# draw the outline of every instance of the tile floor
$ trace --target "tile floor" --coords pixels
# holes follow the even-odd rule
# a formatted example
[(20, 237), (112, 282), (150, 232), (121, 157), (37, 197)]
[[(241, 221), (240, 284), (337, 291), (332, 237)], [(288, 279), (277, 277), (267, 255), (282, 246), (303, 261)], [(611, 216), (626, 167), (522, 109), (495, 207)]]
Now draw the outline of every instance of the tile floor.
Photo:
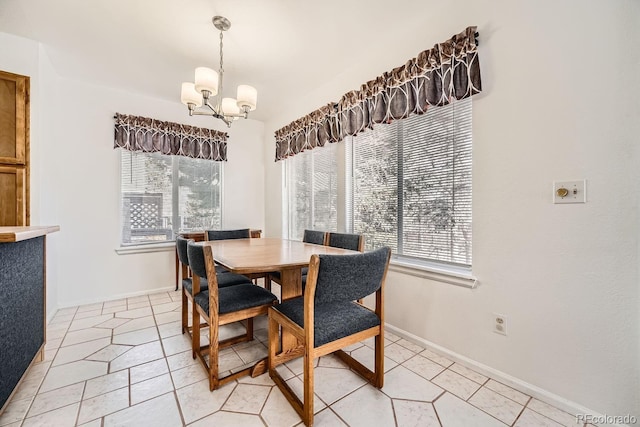
[[(300, 419), (267, 374), (255, 378), (245, 377), (210, 393), (205, 372), (197, 360), (192, 360), (189, 338), (180, 331), (180, 291), (154, 294), (59, 310), (48, 326), (45, 360), (33, 366), (0, 418), (1, 427), (54, 426), (212, 426), (258, 426), (281, 427), (301, 425)], [(315, 418), (316, 426), (556, 426), (577, 426), (573, 416), (397, 336), (387, 332), (385, 351), (385, 386), (380, 390), (372, 387), (333, 356), (323, 357), (316, 361)], [(235, 370), (267, 355), (266, 319), (263, 315), (256, 323), (255, 340), (226, 349), (221, 353), (221, 370)], [(302, 391), (302, 365), (299, 359), (279, 367), (297, 393)], [(367, 365), (373, 364), (372, 341), (351, 346), (346, 350)], [(239, 326), (229, 325), (222, 334), (235, 334)]]

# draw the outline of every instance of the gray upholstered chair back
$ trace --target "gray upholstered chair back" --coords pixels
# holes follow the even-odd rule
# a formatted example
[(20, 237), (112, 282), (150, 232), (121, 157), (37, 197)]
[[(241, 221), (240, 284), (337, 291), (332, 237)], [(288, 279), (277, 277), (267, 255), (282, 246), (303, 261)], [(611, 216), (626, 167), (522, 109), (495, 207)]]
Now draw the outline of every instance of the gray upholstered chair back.
[(360, 242), (363, 236), (359, 234), (337, 233), (330, 232), (328, 240), (328, 246), (351, 250), (361, 250)]
[(352, 255), (318, 255), (320, 260), (315, 294), (315, 304), (321, 304), (335, 302), (341, 302), (358, 300), (377, 291), (380, 287), (388, 266), (391, 249), (387, 246), (374, 251)]
[(250, 238), (250, 228), (245, 229), (227, 230), (206, 230), (207, 240), (211, 241), (215, 240), (219, 240), (236, 239)]
[(192, 240), (187, 243), (187, 250), (189, 265), (194, 275), (196, 275), (202, 278), (207, 278), (203, 246), (197, 244)]
[(306, 230), (308, 229), (304, 230), (303, 238), (303, 242), (315, 244), (320, 245), (324, 245), (325, 241), (325, 232), (312, 230)]
[(187, 239), (181, 236), (176, 236), (176, 243), (178, 258), (181, 263), (188, 266), (189, 264), (187, 248), (188, 242), (193, 242), (193, 239)]

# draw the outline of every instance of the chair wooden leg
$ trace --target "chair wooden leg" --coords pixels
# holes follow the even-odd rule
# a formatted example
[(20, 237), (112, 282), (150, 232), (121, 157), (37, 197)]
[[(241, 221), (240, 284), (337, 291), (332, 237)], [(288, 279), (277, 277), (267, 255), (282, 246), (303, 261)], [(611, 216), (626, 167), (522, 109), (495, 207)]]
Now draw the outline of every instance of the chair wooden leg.
[(267, 274), (264, 279), (264, 288), (269, 291), (271, 291), (271, 280), (269, 274)]
[(188, 301), (186, 296), (186, 292), (183, 288), (182, 291), (182, 333), (184, 334), (188, 329)]
[(303, 421), (306, 426), (312, 426), (314, 414), (314, 372), (312, 351), (307, 344), (305, 349), (304, 358), (304, 376), (303, 417)]
[(276, 354), (279, 350), (279, 345), (280, 341), (279, 336), (279, 326), (277, 322), (273, 319), (270, 312), (268, 315), (268, 363), (269, 371), (275, 371), (275, 360)]
[(200, 351), (200, 316), (195, 306), (195, 301), (194, 303), (194, 307), (192, 307), (192, 356), (194, 360), (199, 353)]
[(208, 371), (210, 391), (212, 391), (218, 387), (219, 383), (219, 373), (218, 371), (219, 367), (218, 363), (219, 351), (218, 327), (210, 321), (209, 328), (209, 350)]
[(375, 337), (375, 359), (374, 374), (375, 372), (374, 381), (374, 386), (378, 388), (382, 388), (384, 380), (384, 341), (383, 336), (384, 335), (380, 334)]

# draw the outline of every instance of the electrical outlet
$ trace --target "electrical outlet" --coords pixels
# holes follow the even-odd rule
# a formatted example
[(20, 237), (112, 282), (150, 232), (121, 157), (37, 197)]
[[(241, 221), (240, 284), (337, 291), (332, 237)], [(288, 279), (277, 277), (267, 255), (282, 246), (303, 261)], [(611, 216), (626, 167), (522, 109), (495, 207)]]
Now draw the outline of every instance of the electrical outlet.
[(507, 317), (501, 314), (493, 313), (493, 332), (507, 336)]

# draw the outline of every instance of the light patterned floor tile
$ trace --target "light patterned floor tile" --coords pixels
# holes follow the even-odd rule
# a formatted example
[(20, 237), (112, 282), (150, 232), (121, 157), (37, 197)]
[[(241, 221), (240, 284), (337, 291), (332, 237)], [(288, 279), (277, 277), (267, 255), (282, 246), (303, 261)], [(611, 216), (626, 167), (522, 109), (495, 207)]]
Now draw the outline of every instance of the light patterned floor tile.
[(147, 343), (159, 340), (159, 336), (156, 327), (150, 327), (120, 334), (114, 335), (112, 339), (113, 344), (128, 345), (138, 345)]
[(425, 349), (419, 354), (445, 367), (448, 367), (454, 363), (453, 361), (432, 351), (428, 349)]
[(117, 300), (113, 300), (107, 301), (103, 303), (103, 308), (116, 307), (122, 306), (126, 306), (126, 299), (119, 299)]
[(457, 363), (455, 363), (449, 367), (449, 369), (464, 376), (469, 379), (479, 384), (484, 384), (489, 378), (472, 370), (464, 366)]
[(529, 396), (494, 380), (490, 379), (484, 386), (522, 405), (526, 405), (530, 398)]
[(446, 370), (430, 381), (464, 400), (466, 400), (482, 386), (466, 378), (461, 375), (449, 370)]
[(163, 313), (174, 311), (179, 308), (181, 308), (181, 302), (169, 302), (171, 303), (158, 304), (154, 304), (152, 310), (153, 308), (153, 313), (156, 315)]
[(113, 329), (113, 334), (115, 335), (142, 329), (156, 326), (153, 316), (144, 317), (135, 319), (122, 319), (127, 321), (127, 322)]
[(353, 371), (340, 368), (330, 368), (318, 367), (314, 369), (314, 391), (323, 401), (329, 405), (357, 389), (367, 382), (364, 379)]
[(268, 387), (245, 384), (238, 384), (229, 397), (222, 409), (228, 411), (239, 412), (251, 414), (258, 414), (260, 413), (269, 393), (272, 388)]
[[(175, 354), (167, 357), (167, 362), (170, 370), (172, 371), (180, 369), (190, 365), (197, 365), (200, 363), (198, 359), (194, 359), (192, 356), (192, 351), (189, 350), (184, 352)], [(232, 351), (231, 349), (222, 351)]]
[(234, 382), (228, 383), (212, 392), (209, 389), (209, 384), (207, 379), (176, 390), (176, 393), (184, 419), (187, 424), (212, 414), (220, 409), (236, 386)]
[(134, 405), (144, 401), (161, 395), (165, 393), (173, 391), (173, 383), (170, 375), (167, 372), (166, 374), (159, 376), (140, 382), (131, 385), (130, 389), (131, 405)]
[(166, 394), (130, 407), (107, 416), (104, 419), (104, 427), (119, 426), (165, 426), (169, 427), (182, 425), (182, 421), (174, 394), (168, 393)]
[(123, 369), (128, 368), (162, 358), (164, 357), (164, 355), (159, 341), (155, 341), (150, 343), (139, 345), (119, 356), (110, 362), (110, 372), (114, 372)]
[[(357, 360), (370, 370), (374, 370), (375, 358), (374, 350), (367, 346), (363, 346), (358, 349), (351, 352), (351, 356)], [(398, 365), (398, 363), (389, 358), (385, 356), (384, 361), (384, 369), (386, 373), (391, 369)]]
[(119, 311), (115, 313), (115, 317), (120, 318), (127, 318), (132, 319), (141, 318), (149, 316), (153, 314), (151, 307), (142, 307), (144, 308), (139, 308), (131, 310)]
[[(350, 427), (368, 427), (372, 426), (381, 427), (396, 427), (391, 400), (383, 393), (374, 387), (368, 384), (332, 405), (331, 409), (337, 413)], [(355, 412), (354, 408), (359, 408)]]
[(151, 305), (149, 301), (143, 302), (145, 301), (141, 302), (133, 303), (128, 303), (127, 306), (127, 310), (134, 310), (134, 309), (150, 307)]
[(392, 343), (389, 345), (385, 346), (384, 353), (385, 357), (390, 359), (397, 363), (401, 363), (413, 357), (416, 353), (396, 343)]
[(417, 400), (427, 402), (432, 402), (445, 391), (444, 390), (411, 371), (402, 366), (398, 366), (385, 374), (383, 392), (390, 397), (394, 399)]
[[(402, 339), (397, 340), (396, 343), (414, 352), (415, 353), (419, 353), (425, 350), (425, 348), (424, 347), (407, 340), (402, 338)], [(385, 336), (386, 338), (386, 333)]]
[(259, 416), (255, 415), (235, 413), (223, 411), (219, 411), (209, 416), (190, 425), (190, 427), (200, 427), (223, 426), (261, 427), (265, 426)]
[(135, 366), (129, 369), (130, 383), (132, 384), (152, 378), (165, 374), (169, 372), (167, 364), (166, 359), (162, 358), (154, 361)]
[(44, 392), (59, 388), (82, 381), (98, 377), (107, 373), (108, 364), (103, 362), (81, 360), (81, 361), (74, 362), (50, 368), (39, 391)]
[(114, 317), (102, 323), (96, 325), (95, 328), (101, 328), (114, 329), (128, 322), (130, 320), (128, 319), (116, 318)]
[(393, 405), (398, 425), (404, 427), (440, 427), (440, 422), (439, 422), (434, 408), (431, 403), (400, 400), (393, 400)]
[(517, 403), (487, 388), (483, 387), (468, 400), (469, 403), (486, 412), (503, 422), (509, 425), (513, 424), (516, 419), (522, 411), (524, 406)]
[(442, 372), (447, 368), (434, 362), (429, 359), (420, 355), (416, 355), (403, 363), (402, 365), (426, 379), (430, 380)]
[(514, 427), (562, 427), (562, 425), (538, 413), (527, 408), (526, 407), (514, 425)]
[[(327, 408), (314, 415), (314, 427), (348, 427), (331, 409)], [(304, 424), (297, 424), (302, 426)]]
[(172, 311), (170, 312), (169, 312), (158, 314), (154, 316), (156, 321), (157, 325), (161, 325), (167, 323), (175, 322), (177, 321), (181, 321), (181, 313)]
[(539, 400), (535, 399), (531, 399), (527, 405), (527, 409), (528, 408), (545, 416), (557, 422), (562, 425), (573, 427), (576, 422), (576, 417), (566, 412), (559, 409)]
[(158, 330), (161, 338), (166, 338), (182, 334), (182, 327), (180, 321), (175, 321), (177, 322), (166, 323), (158, 326)]
[(103, 361), (108, 362), (112, 361), (119, 356), (125, 353), (133, 348), (133, 346), (118, 345), (112, 344), (86, 357), (87, 360)]
[(507, 425), (478, 409), (468, 403), (449, 393), (446, 393), (434, 402), (434, 407), (443, 426), (452, 427), (503, 427)]
[(267, 347), (263, 344), (254, 340), (250, 342), (234, 346), (234, 349), (244, 363), (253, 363), (261, 359), (268, 357), (268, 351)]
[(113, 318), (113, 314), (102, 314), (104, 315), (95, 316), (87, 318), (78, 319), (78, 320), (74, 319), (69, 327), (69, 331), (76, 331), (84, 329), (90, 328), (99, 324), (107, 321), (112, 318)]
[(264, 419), (268, 426), (281, 427), (289, 427), (298, 424), (301, 420), (297, 413), (277, 387), (273, 387), (269, 395), (261, 412), (262, 419)]
[(124, 305), (118, 305), (108, 306), (103, 307), (103, 311), (102, 309), (103, 314), (113, 314), (117, 312), (127, 311), (127, 307), (126, 304), (122, 304)]
[(4, 412), (0, 416), (0, 426), (6, 426), (17, 422), (20, 423), (24, 418), (33, 400), (32, 398), (28, 398), (24, 399), (18, 400), (13, 399), (9, 402), (5, 408)]
[(78, 412), (79, 402), (71, 405), (63, 407), (47, 413), (25, 419), (22, 426), (29, 427), (42, 427), (65, 426), (74, 426)]
[(61, 344), (61, 348), (64, 347), (90, 341), (96, 340), (102, 338), (111, 338), (111, 330), (105, 329), (90, 328), (88, 329), (84, 329), (67, 333), (63, 340)]
[(207, 378), (207, 374), (203, 367), (202, 368), (201, 362), (197, 364), (193, 364), (177, 370), (172, 370), (171, 373), (175, 388), (178, 389), (186, 386), (200, 381)]
[(110, 337), (100, 339), (81, 343), (60, 348), (57, 353), (52, 363), (52, 366), (56, 366), (83, 359), (110, 345)]
[[(300, 401), (303, 401), (304, 392), (303, 381), (301, 377), (293, 377), (286, 381), (289, 386), (293, 391)], [(327, 407), (326, 403), (320, 399), (316, 393), (314, 393), (314, 414), (322, 410)]]
[(162, 339), (162, 344), (166, 355), (169, 356), (191, 350), (192, 343), (191, 338), (186, 334), (183, 335), (178, 335)]
[(127, 387), (94, 397), (81, 401), (80, 412), (78, 418), (78, 424), (85, 423), (128, 407), (129, 405), (129, 391)]
[(103, 306), (102, 302), (99, 303), (91, 304), (80, 306), (77, 308), (76, 314), (78, 314), (91, 311), (100, 310), (101, 310)]
[(34, 397), (43, 381), (44, 376), (38, 376), (31, 378), (27, 377), (25, 380), (21, 381), (19, 386), (12, 397), (12, 400), (16, 400), (28, 399)]
[(93, 317), (102, 315), (102, 309), (101, 307), (99, 308), (94, 310), (81, 312), (79, 310), (74, 317), (74, 321), (76, 320)]
[(84, 388), (84, 383), (79, 383), (47, 392), (38, 394), (35, 398), (27, 414), (27, 417), (32, 417), (70, 405), (81, 401)]
[(127, 370), (124, 370), (102, 376), (86, 381), (86, 384), (83, 398), (87, 399), (119, 389), (128, 386), (129, 382), (129, 374)]

